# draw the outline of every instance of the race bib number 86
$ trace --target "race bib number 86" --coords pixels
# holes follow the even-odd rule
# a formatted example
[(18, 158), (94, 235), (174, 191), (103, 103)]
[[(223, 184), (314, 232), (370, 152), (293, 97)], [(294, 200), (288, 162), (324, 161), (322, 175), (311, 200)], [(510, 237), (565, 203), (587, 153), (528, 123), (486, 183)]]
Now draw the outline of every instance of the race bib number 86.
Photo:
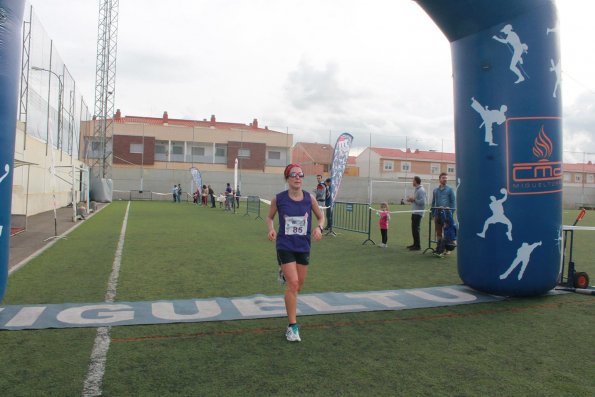
[(285, 235), (301, 235), (303, 236), (307, 234), (307, 217), (303, 216), (299, 217), (285, 217)]

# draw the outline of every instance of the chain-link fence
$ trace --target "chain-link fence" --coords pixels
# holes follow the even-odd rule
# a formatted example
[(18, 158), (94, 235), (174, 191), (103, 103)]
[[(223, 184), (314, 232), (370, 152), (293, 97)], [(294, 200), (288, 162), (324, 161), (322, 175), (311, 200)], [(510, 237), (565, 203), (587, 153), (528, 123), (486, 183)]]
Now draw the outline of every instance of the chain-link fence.
[[(76, 86), (76, 82), (61, 57), (55, 44), (46, 31), (34, 11), (33, 7), (28, 5), (25, 12), (23, 28), (23, 44), (20, 98), (18, 119), (25, 124), (25, 134), (51, 144), (62, 153), (78, 158), (81, 130), (81, 121), (90, 120), (91, 116), (87, 105)], [(25, 147), (27, 139), (23, 139)]]

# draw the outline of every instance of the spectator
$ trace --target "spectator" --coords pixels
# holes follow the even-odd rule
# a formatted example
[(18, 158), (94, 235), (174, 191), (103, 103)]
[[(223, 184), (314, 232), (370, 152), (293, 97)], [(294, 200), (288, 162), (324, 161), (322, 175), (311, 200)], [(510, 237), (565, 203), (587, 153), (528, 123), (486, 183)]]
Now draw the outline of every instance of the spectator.
[(436, 237), (438, 241), (443, 238), (443, 227), (441, 218), (437, 216), (440, 209), (450, 209), (454, 215), (455, 207), (455, 194), (452, 188), (447, 185), (448, 178), (447, 173), (444, 172), (439, 175), (439, 181), (440, 185), (433, 190), (432, 207), (432, 216), (434, 216)]
[(452, 215), (452, 211), (448, 209), (440, 209), (437, 216), (441, 219), (441, 223), (443, 226), (444, 236), (439, 242), (434, 255), (441, 258), (448, 254), (456, 248), (457, 230), (457, 226), (454, 220)]
[(231, 211), (232, 209), (234, 197), (232, 187), (231, 189), (230, 183), (227, 183), (225, 191), (225, 210), (227, 210)]
[(174, 184), (172, 189), (173, 201), (173, 202), (177, 202), (178, 190), (177, 185)]
[(386, 202), (382, 202), (380, 208), (380, 212), (379, 210), (378, 214), (380, 218), (379, 221), (379, 225), (381, 233), (382, 239), (382, 243), (378, 246), (382, 248), (387, 248), (388, 231), (390, 220), (390, 215), (388, 205)]
[(316, 200), (319, 206), (320, 207), (324, 207), (324, 205), (326, 194), (326, 186), (324, 182), (323, 181), (322, 175), (317, 175), (317, 185), (315, 190), (315, 194)]
[(209, 196), (211, 203), (211, 208), (216, 208), (215, 201), (215, 196), (214, 191), (209, 184), (207, 187)]
[(330, 177), (325, 180), (326, 190), (324, 206), (326, 207), (326, 228), (324, 229), (332, 230), (333, 221), (332, 218), (332, 187), (331, 185), (332, 181)]
[(425, 190), (421, 184), (421, 178), (418, 176), (414, 176), (412, 183), (415, 190), (413, 196), (408, 197), (407, 200), (412, 205), (411, 228), (413, 244), (407, 247), (409, 250), (416, 251), (421, 250), (420, 239), (420, 230), (421, 220), (424, 213), (426, 198), (426, 194)]
[(201, 198), (203, 207), (204, 206), (208, 206), (208, 202), (209, 192), (206, 185), (202, 185), (202, 198)]

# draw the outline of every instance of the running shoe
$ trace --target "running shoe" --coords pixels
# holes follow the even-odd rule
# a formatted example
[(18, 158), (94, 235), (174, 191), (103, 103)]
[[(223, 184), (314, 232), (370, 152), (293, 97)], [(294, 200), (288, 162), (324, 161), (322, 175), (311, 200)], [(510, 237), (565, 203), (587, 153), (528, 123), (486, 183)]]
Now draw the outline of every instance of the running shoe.
[(281, 286), (285, 285), (286, 281), (282, 269), (279, 269), (278, 274), (277, 280), (278, 282)]
[(288, 342), (301, 342), (301, 339), (299, 333), (299, 328), (297, 324), (290, 326), (287, 327), (285, 335)]

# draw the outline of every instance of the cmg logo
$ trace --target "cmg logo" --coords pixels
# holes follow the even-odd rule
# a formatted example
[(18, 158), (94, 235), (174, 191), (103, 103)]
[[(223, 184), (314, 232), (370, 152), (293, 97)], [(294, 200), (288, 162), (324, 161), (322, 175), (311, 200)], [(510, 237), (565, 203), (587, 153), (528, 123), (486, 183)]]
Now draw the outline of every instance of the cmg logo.
[(563, 180), (561, 137), (560, 131), (561, 119), (557, 117), (530, 117), (526, 118), (511, 118), (506, 121), (507, 191), (512, 195), (543, 194), (561, 192)]

